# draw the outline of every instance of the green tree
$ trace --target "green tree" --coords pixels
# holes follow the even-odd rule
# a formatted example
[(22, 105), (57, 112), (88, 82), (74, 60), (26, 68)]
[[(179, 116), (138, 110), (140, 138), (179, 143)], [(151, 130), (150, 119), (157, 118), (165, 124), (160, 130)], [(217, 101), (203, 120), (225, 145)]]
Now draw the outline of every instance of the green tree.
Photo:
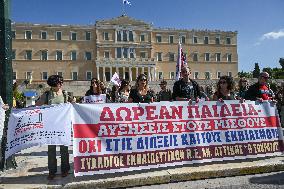
[(253, 71), (253, 78), (258, 78), (260, 73), (260, 69), (258, 63), (255, 63), (255, 67)]
[(248, 78), (252, 78), (252, 73), (251, 72), (247, 72), (241, 71), (242, 72), (238, 72), (238, 76), (239, 78), (243, 77)]
[(280, 58), (279, 62), (282, 68), (283, 71), (284, 69), (284, 58)]

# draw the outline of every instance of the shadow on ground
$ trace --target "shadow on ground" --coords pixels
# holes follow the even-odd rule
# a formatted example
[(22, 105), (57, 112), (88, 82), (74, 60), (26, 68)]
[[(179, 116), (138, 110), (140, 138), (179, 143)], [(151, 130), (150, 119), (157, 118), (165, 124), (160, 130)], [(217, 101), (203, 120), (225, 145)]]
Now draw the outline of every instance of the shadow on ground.
[(254, 184), (267, 184), (280, 185), (284, 185), (284, 172), (279, 173), (271, 174), (267, 176), (256, 177), (250, 178), (250, 180), (249, 181)]

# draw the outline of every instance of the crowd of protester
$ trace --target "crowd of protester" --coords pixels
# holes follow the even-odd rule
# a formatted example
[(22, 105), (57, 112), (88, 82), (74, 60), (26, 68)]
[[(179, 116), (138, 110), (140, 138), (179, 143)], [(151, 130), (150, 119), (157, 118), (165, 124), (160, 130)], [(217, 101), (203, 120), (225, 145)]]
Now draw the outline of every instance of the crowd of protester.
[[(284, 81), (277, 91), (272, 91), (268, 83), (269, 78), (269, 74), (266, 72), (259, 73), (258, 82), (249, 84), (248, 79), (243, 77), (239, 79), (238, 86), (236, 86), (233, 78), (229, 76), (221, 76), (216, 84), (216, 88), (213, 93), (213, 86), (207, 86), (204, 88), (191, 78), (191, 71), (189, 67), (183, 67), (181, 70), (181, 79), (175, 82), (172, 90), (167, 87), (167, 83), (164, 79), (160, 84), (160, 90), (156, 93), (149, 87), (149, 83), (146, 74), (140, 74), (137, 78), (134, 86), (130, 86), (129, 81), (122, 79), (120, 85), (114, 85), (110, 91), (103, 82), (95, 78), (91, 79), (90, 88), (86, 91), (85, 96), (106, 94), (106, 103), (148, 103), (164, 101), (188, 101), (189, 103), (202, 101), (215, 101), (224, 102), (224, 100), (239, 100), (241, 104), (246, 100), (252, 100), (261, 103), (265, 100), (268, 100), (276, 104), (279, 112), (282, 117), (281, 124), (284, 125)], [(36, 102), (36, 106), (56, 104), (68, 102), (76, 102), (75, 98), (70, 97), (69, 93), (63, 90), (63, 77), (58, 75), (53, 75), (48, 78), (47, 83), (50, 87), (49, 91), (44, 92)], [(53, 179), (57, 171), (56, 150), (56, 145), (48, 145), (48, 164), (49, 174), (48, 179)], [(61, 169), (62, 177), (67, 176), (70, 169), (68, 147), (64, 146), (60, 146), (61, 162)], [(23, 102), (16, 102), (12, 107), (23, 108)], [(16, 90), (17, 86), (15, 83), (14, 90), (14, 98), (21, 99)], [(7, 109), (7, 105), (2, 102), (2, 108)], [(77, 102), (83, 102), (83, 98), (77, 100)]]

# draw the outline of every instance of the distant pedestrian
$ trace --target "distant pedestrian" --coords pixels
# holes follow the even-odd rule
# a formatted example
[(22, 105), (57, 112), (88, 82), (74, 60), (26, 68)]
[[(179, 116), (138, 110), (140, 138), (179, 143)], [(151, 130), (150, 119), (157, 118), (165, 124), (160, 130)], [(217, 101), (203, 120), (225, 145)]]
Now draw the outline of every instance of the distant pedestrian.
[(256, 101), (257, 100), (261, 102), (264, 100), (273, 100), (273, 96), (274, 94), (272, 90), (270, 88), (268, 84), (269, 76), (270, 75), (266, 72), (261, 72), (258, 78), (258, 82), (250, 86), (247, 91), (245, 95), (245, 99), (248, 100)]
[(199, 101), (200, 97), (200, 89), (198, 83), (190, 78), (191, 74), (191, 71), (189, 67), (186, 66), (181, 69), (181, 77), (183, 78), (175, 82), (173, 88), (173, 92), (172, 96), (173, 100), (178, 101), (190, 101), (190, 102), (194, 100), (197, 101)]
[[(58, 75), (52, 75), (47, 79), (47, 84), (51, 87), (50, 90), (46, 91), (40, 98), (36, 103), (36, 106), (56, 104), (65, 103), (68, 101), (72, 101), (72, 100), (69, 96), (68, 98), (68, 93), (62, 89), (63, 85), (63, 77)], [(55, 175), (57, 171), (56, 147), (56, 145), (48, 145), (48, 164), (49, 174), (48, 179), (50, 180), (54, 179)], [(61, 176), (65, 178), (68, 174), (70, 169), (69, 158), (68, 146), (66, 146), (60, 145), (61, 163)]]
[(170, 89), (167, 89), (167, 82), (164, 80), (162, 80), (160, 84), (159, 83), (161, 89), (157, 95), (157, 100), (158, 102), (163, 101), (171, 101), (172, 99), (172, 93)]
[(147, 78), (145, 74), (141, 74), (137, 77), (136, 82), (134, 88), (130, 90), (129, 98), (128, 102), (132, 103), (149, 103), (154, 102), (154, 98), (152, 93), (149, 89), (148, 82)]

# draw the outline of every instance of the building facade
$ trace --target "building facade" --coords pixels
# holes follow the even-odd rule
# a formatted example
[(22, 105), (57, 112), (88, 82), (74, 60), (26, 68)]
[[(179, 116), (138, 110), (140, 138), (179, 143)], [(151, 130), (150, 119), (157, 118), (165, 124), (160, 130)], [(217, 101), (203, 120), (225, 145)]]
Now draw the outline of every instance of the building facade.
[(57, 74), (62, 75), (65, 80), (90, 80), (93, 76), (103, 81), (109, 81), (116, 71), (120, 77), (131, 81), (135, 80), (138, 74), (145, 73), (151, 82), (163, 79), (175, 79), (175, 74), (178, 51), (178, 42), (180, 41), (188, 63), (192, 71), (192, 78), (197, 79), (217, 79), (223, 75), (237, 76), (238, 68), (237, 39), (237, 32), (232, 32), (204, 30), (196, 30), (156, 28), (151, 24), (123, 15), (112, 19), (97, 21), (95, 25), (82, 26), (72, 25), (54, 25), (34, 24), (16, 23), (12, 25), (12, 47), (13, 51), (12, 56), (13, 61), (14, 79), (28, 79), (32, 77), (33, 81), (45, 81), (50, 75)]

